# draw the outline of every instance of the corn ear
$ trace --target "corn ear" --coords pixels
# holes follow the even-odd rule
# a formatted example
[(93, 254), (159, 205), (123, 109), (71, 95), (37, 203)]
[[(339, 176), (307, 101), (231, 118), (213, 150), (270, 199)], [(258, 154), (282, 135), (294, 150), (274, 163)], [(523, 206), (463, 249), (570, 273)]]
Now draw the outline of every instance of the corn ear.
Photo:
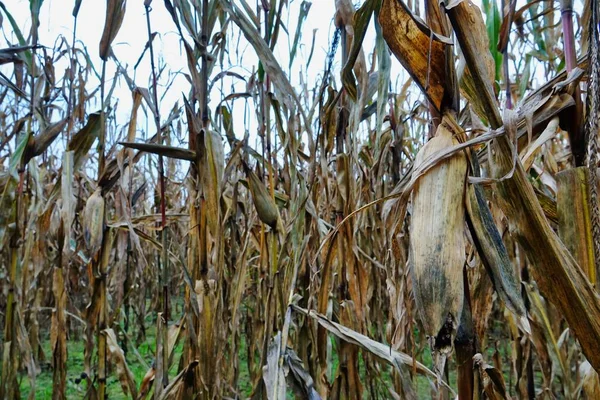
[(242, 163), (243, 167), (248, 179), (248, 184), (258, 216), (262, 222), (274, 229), (278, 229), (279, 214), (275, 202), (269, 193), (266, 187), (258, 177), (249, 167), (245, 162)]
[(100, 249), (102, 241), (103, 233), (104, 209), (105, 208), (104, 199), (102, 196), (100, 187), (88, 198), (84, 211), (84, 239), (88, 250), (90, 250), (91, 254), (95, 254)]
[[(462, 151), (447, 159), (441, 161), (425, 173), (415, 184), (412, 193), (412, 213), (410, 227), (410, 261), (413, 290), (418, 311), (425, 333), (431, 337), (436, 337), (444, 326), (446, 332), (451, 322), (450, 330), (454, 332), (459, 321), (463, 305), (464, 284), (462, 271), (465, 261), (464, 214), (464, 196), (467, 159)], [(425, 144), (416, 156), (415, 169), (434, 153), (458, 143), (453, 136), (455, 124), (445, 116), (437, 129), (435, 137)], [(443, 344), (436, 342), (436, 348)]]

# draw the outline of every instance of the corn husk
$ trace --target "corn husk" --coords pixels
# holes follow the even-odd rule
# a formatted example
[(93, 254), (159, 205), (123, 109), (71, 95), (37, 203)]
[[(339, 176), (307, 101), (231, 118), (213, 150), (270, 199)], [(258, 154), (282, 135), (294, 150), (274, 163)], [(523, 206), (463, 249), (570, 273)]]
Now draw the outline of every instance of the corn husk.
[(93, 254), (99, 250), (102, 244), (104, 216), (104, 199), (102, 196), (100, 187), (87, 200), (84, 211), (84, 222), (83, 226), (84, 230), (84, 239), (88, 250)]
[[(467, 162), (465, 154), (461, 152), (440, 162), (428, 171), (416, 182), (412, 194), (412, 213), (410, 227), (410, 263), (414, 294), (419, 315), (426, 335), (436, 337), (444, 325), (446, 331), (450, 322), (452, 332), (456, 329), (462, 309), (464, 288), (462, 271), (465, 261), (464, 212), (464, 196)], [(419, 151), (415, 160), (415, 169), (433, 154), (459, 142), (453, 137), (454, 125), (448, 117), (444, 117), (433, 138)]]
[(275, 202), (269, 193), (267, 188), (254, 172), (243, 162), (243, 167), (248, 179), (248, 184), (257, 213), (260, 220), (267, 225), (269, 225), (273, 230), (277, 228), (279, 220), (279, 214)]

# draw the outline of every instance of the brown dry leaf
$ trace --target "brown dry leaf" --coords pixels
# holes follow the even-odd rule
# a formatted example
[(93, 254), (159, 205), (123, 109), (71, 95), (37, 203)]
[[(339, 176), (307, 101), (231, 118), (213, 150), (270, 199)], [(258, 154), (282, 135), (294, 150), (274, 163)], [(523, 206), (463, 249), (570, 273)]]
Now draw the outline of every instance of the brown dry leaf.
[(273, 400), (284, 399), (286, 396), (286, 377), (283, 369), (279, 362), (281, 346), (281, 333), (279, 331), (269, 346), (267, 357), (267, 364), (263, 368), (263, 378), (266, 389), (268, 400)]
[(6, 234), (11, 231), (9, 227), (14, 221), (15, 213), (14, 200), (16, 197), (16, 193), (17, 181), (12, 174), (2, 172), (0, 175), (0, 206), (2, 210), (6, 210), (9, 211), (0, 213), (0, 246), (4, 247), (4, 238), (10, 236)]
[(299, 398), (305, 398), (309, 400), (320, 400), (321, 398), (315, 389), (313, 379), (303, 365), (302, 361), (292, 349), (286, 346), (284, 357), (284, 364), (286, 368), (287, 381), (292, 387)]
[(380, 0), (366, 0), (356, 12), (350, 0), (336, 0), (336, 25), (344, 30), (351, 45), (350, 51), (341, 73), (342, 83), (348, 94), (354, 101), (358, 101), (358, 93), (355, 76), (362, 82), (361, 87), (361, 97), (366, 100), (365, 96), (367, 95), (365, 88), (368, 83), (365, 58), (362, 48), (364, 37), (373, 13), (379, 6)]
[(117, 142), (122, 146), (150, 153), (164, 156), (187, 161), (196, 161), (196, 153), (193, 151), (188, 149), (169, 146), (152, 143), (143, 143), (121, 142)]
[(473, 358), (474, 366), (478, 367), (480, 371), (483, 380), (484, 390), (489, 400), (496, 399), (510, 399), (507, 393), (502, 373), (494, 367), (486, 363), (480, 353), (477, 353)]
[(147, 396), (151, 390), (155, 377), (156, 373), (156, 369), (153, 367), (148, 370), (143, 379), (141, 383), (138, 395), (136, 400), (144, 400)]
[[(468, 92), (462, 92), (473, 104), (474, 110), (482, 120), (489, 121), (492, 128), (497, 129), (502, 125), (500, 115), (497, 109), (496, 100), (494, 96), (493, 84), (495, 75), (490, 75), (490, 71), (494, 71), (493, 67), (494, 63), (490, 64), (491, 55), (489, 51), (487, 31), (481, 15), (481, 10), (469, 0), (460, 0), (444, 7), (454, 29), (466, 63), (464, 68), (468, 68), (471, 79)], [(461, 74), (459, 65), (459, 79)], [(461, 82), (461, 87), (465, 86)]]
[[(417, 361), (412, 357), (404, 353), (393, 350), (390, 346), (384, 344), (376, 341), (349, 328), (329, 320), (329, 319), (313, 310), (307, 310), (292, 304), (291, 306), (294, 310), (317, 321), (319, 325), (323, 327), (332, 334), (346, 342), (356, 345), (383, 360), (387, 362), (398, 370), (402, 368), (402, 364), (413, 368), (417, 373), (437, 379), (437, 375), (423, 364)], [(454, 391), (445, 382), (441, 383), (446, 387), (455, 395)]]
[(79, 169), (85, 157), (87, 157), (92, 145), (98, 136), (100, 129), (100, 113), (94, 113), (89, 115), (88, 120), (83, 128), (74, 135), (68, 145), (67, 150), (72, 150), (75, 152), (74, 157), (74, 168)]
[(62, 202), (61, 209), (61, 215), (65, 229), (65, 237), (63, 249), (61, 249), (68, 258), (71, 252), (71, 247), (70, 242), (73, 235), (73, 231), (71, 228), (75, 217), (76, 201), (73, 191), (73, 183), (75, 172), (73, 168), (73, 151), (67, 151), (63, 154), (62, 169), (61, 198)]
[(182, 334), (185, 330), (183, 323), (178, 323), (170, 326), (168, 330), (168, 351), (170, 362), (174, 355), (173, 351), (179, 340)]
[[(508, 309), (519, 317), (526, 327), (526, 311), (520, 290), (519, 280), (515, 273), (513, 266), (499, 231), (494, 222), (489, 208), (486, 202), (481, 185), (473, 184), (468, 186), (466, 202), (469, 226), (471, 230), (471, 236), (487, 272), (500, 299)], [(478, 314), (481, 320), (482, 314)]]
[(67, 125), (68, 117), (62, 120), (49, 126), (42, 132), (29, 144), (24, 156), (25, 158), (24, 163), (27, 164), (30, 159), (37, 156), (41, 155), (54, 141)]
[(103, 61), (107, 61), (110, 54), (111, 46), (112, 42), (116, 36), (122, 24), (124, 18), (126, 6), (126, 0), (107, 0), (105, 23), (99, 48), (100, 57)]
[(189, 398), (193, 398), (193, 394), (194, 382), (196, 378), (195, 368), (197, 367), (199, 361), (194, 360), (186, 367), (177, 376), (164, 390), (158, 400), (180, 400)]
[[(600, 355), (597, 351), (597, 345), (600, 341), (600, 300), (595, 290), (550, 226), (537, 199), (532, 186), (520, 163), (514, 160), (515, 150), (507, 137), (498, 137), (490, 145), (493, 160), (489, 160), (491, 176), (495, 178), (506, 176), (507, 172), (513, 170), (513, 176), (494, 185), (500, 207), (509, 221), (511, 230), (519, 243), (528, 253), (528, 258), (534, 265), (532, 272), (543, 294), (556, 305), (565, 317), (580, 343), (587, 358), (593, 366), (600, 368)], [(490, 81), (485, 78), (485, 68), (475, 42), (478, 30), (474, 30), (470, 23), (468, 7), (463, 1), (447, 12), (474, 79), (478, 84), (481, 103), (491, 127), (496, 130), (504, 124), (496, 105)]]
[(437, 110), (441, 111), (445, 100), (444, 85), (447, 79), (446, 72), (445, 49), (447, 45), (453, 45), (451, 40), (435, 33), (421, 20), (414, 15), (402, 0), (383, 0), (379, 16), (379, 22), (381, 26), (384, 38), (392, 52), (406, 69)]
[(582, 389), (588, 399), (600, 399), (600, 380), (598, 374), (592, 367), (586, 359), (580, 366), (580, 372), (582, 376)]
[(521, 157), (520, 155), (521, 162), (525, 171), (529, 170), (533, 163), (538, 150), (540, 149), (542, 145), (553, 138), (558, 133), (559, 127), (559, 117), (554, 117), (548, 124), (540, 136), (538, 136), (534, 142), (521, 151)]
[(67, 296), (62, 268), (54, 268), (52, 289), (55, 301), (55, 308), (52, 314), (51, 337), (53, 374), (53, 398), (66, 398), (66, 379), (67, 345), (66, 341), (67, 327), (65, 319), (66, 302)]
[[(452, 318), (453, 331), (458, 326), (463, 306), (464, 291), (462, 270), (466, 260), (465, 251), (464, 223), (465, 219), (463, 202), (467, 169), (466, 157), (463, 152), (458, 152), (448, 159), (437, 164), (417, 180), (413, 188), (412, 197), (412, 211), (410, 229), (410, 262), (414, 293), (418, 312), (426, 334), (435, 338), (446, 323), (448, 318)], [(457, 140), (453, 137), (457, 132), (453, 123), (445, 116), (438, 128), (435, 137), (423, 146), (417, 155), (415, 161), (415, 168), (419, 168), (430, 155), (458, 144)], [(451, 343), (441, 344), (436, 343), (436, 347), (451, 345)]]
[(133, 374), (129, 368), (123, 351), (118, 344), (116, 335), (112, 328), (110, 328), (103, 331), (103, 333), (106, 337), (108, 350), (112, 364), (116, 366), (116, 372), (120, 382), (123, 391), (125, 395), (131, 394), (132, 398), (137, 398), (137, 389)]

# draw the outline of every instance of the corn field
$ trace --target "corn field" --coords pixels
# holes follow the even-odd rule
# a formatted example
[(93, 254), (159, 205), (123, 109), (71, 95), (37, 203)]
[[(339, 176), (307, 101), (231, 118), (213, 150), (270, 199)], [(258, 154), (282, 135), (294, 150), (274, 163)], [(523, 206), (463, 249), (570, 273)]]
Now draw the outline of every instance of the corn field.
[[(109, 0), (105, 2), (28, 0), (28, 22), (15, 17), (16, 2), (0, 0), (0, 344), (0, 399), (40, 398), (131, 399), (455, 399), (600, 399), (600, 297), (597, 285), (600, 272), (600, 211), (598, 177), (600, 130), (600, 4), (595, 0), (360, 0), (332, 0), (331, 30), (324, 26), (311, 32), (304, 23), (318, 2), (283, 0)], [(134, 66), (119, 60), (122, 27), (130, 24), (134, 7), (145, 23), (135, 28), (145, 45), (126, 49), (139, 58)], [(70, 14), (71, 35), (43, 36), (47, 4)], [(98, 43), (79, 39), (89, 21), (77, 19), (82, 9), (93, 9), (103, 28)], [(181, 66), (164, 54), (165, 46), (180, 56)], [(160, 10), (166, 18), (152, 18)]]

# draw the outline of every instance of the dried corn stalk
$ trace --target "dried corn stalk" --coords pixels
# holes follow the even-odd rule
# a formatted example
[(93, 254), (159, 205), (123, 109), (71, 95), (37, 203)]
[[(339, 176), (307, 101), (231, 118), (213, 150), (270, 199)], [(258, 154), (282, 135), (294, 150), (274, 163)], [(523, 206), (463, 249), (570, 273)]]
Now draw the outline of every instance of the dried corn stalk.
[[(431, 169), (416, 182), (412, 194), (412, 213), (410, 229), (410, 260), (414, 294), (418, 311), (425, 333), (431, 337), (436, 337), (445, 324), (451, 324), (444, 332), (455, 330), (460, 319), (463, 300), (463, 280), (462, 271), (465, 260), (464, 211), (463, 201), (467, 166), (466, 156), (461, 152), (441, 162)], [(414, 164), (416, 169), (430, 156), (436, 152), (458, 143), (453, 136), (456, 132), (455, 124), (446, 115), (438, 127), (435, 136), (418, 153)], [(443, 342), (438, 338), (435, 344), (436, 348), (451, 346), (448, 336)]]

